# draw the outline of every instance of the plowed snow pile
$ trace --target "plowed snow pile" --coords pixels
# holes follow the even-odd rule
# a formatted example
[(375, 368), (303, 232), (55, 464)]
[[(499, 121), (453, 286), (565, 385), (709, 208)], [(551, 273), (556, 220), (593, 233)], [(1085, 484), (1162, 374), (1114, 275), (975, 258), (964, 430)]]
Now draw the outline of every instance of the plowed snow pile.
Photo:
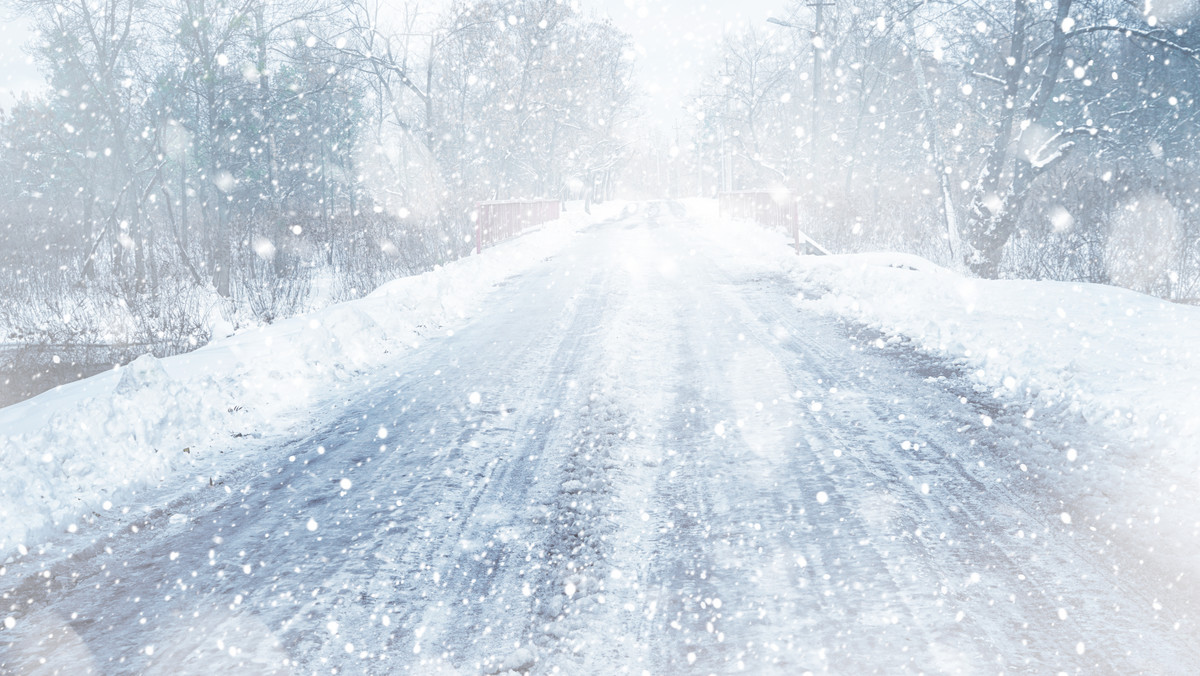
[[(1050, 426), (1062, 421), (1084, 422), (1105, 431), (1093, 440), (1076, 440), (1060, 450), (1073, 470), (1059, 480), (1064, 493), (1089, 495), (1089, 506), (1132, 519), (1131, 526), (1149, 525), (1183, 556), (1200, 549), (1200, 427), (1200, 308), (1176, 304), (1116, 287), (1093, 284), (970, 278), (911, 254), (879, 253), (825, 256), (796, 256), (784, 235), (752, 224), (720, 221), (713, 201), (694, 201), (688, 205), (704, 236), (718, 241), (728, 254), (727, 270), (735, 274), (762, 274), (764, 267), (794, 280), (798, 290), (796, 306), (840, 317), (880, 332), (876, 348), (902, 345), (963, 368), (978, 392), (1037, 425)], [(1029, 458), (1028, 465), (1058, 466), (1062, 458)]]
[(560, 251), (581, 227), (618, 212), (622, 205), (610, 202), (589, 216), (576, 210), (534, 232), (434, 270), (385, 284), (367, 297), (221, 339), (191, 353), (159, 360), (147, 355), (122, 368), (58, 388), (0, 411), (0, 560), (15, 550), (26, 550), (55, 533), (72, 532), (102, 510), (125, 508), (136, 493), (184, 470), (205, 481), (218, 472), (224, 452), (237, 455), (235, 438), (258, 438), (285, 430), (311, 405), (402, 351), (417, 348), (425, 337), (448, 331), (479, 310), (487, 294), (497, 283), (522, 272)]

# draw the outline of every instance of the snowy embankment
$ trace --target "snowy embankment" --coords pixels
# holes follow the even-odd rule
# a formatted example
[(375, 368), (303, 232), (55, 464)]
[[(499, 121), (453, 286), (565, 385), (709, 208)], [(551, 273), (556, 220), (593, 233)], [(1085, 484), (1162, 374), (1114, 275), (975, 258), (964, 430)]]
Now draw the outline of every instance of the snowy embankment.
[(1087, 491), (1103, 495), (1101, 507), (1121, 507), (1139, 516), (1174, 510), (1174, 536), (1193, 538), (1200, 526), (1189, 497), (1200, 493), (1200, 310), (1115, 287), (1092, 284), (1035, 281), (974, 279), (912, 255), (891, 253), (796, 257), (784, 236), (750, 224), (721, 222), (712, 201), (698, 200), (688, 202), (689, 214), (698, 220), (704, 236), (717, 240), (726, 249), (731, 273), (776, 269), (797, 284), (796, 306), (843, 318), (878, 331), (877, 348), (898, 343), (963, 367), (980, 395), (1010, 406), (1034, 424), (1075, 419), (1111, 432), (1092, 444), (1075, 442), (1061, 450), (1062, 458), (1043, 458), (1041, 464), (1078, 468), (1068, 492)]
[(580, 228), (619, 211), (620, 203), (599, 206), (591, 216), (575, 210), (533, 232), (423, 274), (394, 280), (366, 297), (220, 339), (190, 353), (160, 360), (147, 355), (127, 366), (67, 385), (0, 411), (0, 557), (25, 551), (57, 533), (76, 532), (101, 512), (112, 509), (126, 510), (136, 494), (184, 471), (205, 484), (249, 448), (248, 441), (287, 431), (313, 404), (405, 350), (418, 348), (425, 337), (443, 334), (476, 312), (496, 284), (527, 269), (560, 251)]

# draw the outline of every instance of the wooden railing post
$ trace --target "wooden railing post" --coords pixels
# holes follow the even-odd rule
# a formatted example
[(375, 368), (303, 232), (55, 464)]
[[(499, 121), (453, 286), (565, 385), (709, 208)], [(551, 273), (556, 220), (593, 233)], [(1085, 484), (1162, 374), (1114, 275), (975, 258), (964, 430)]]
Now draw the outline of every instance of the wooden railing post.
[(719, 215), (723, 219), (751, 220), (769, 228), (783, 230), (791, 239), (798, 255), (811, 248), (820, 254), (828, 253), (804, 234), (799, 228), (799, 217), (798, 200), (789, 196), (784, 202), (780, 203), (772, 192), (760, 191), (718, 192)]
[(556, 200), (529, 200), (527, 201), (501, 201), (485, 202), (477, 204), (476, 235), (476, 252), (481, 253), (482, 249), (518, 235), (527, 229), (560, 218), (560, 203)]
[(477, 202), (476, 209), (475, 227), (476, 249), (476, 253), (479, 254), (482, 250), (482, 225), (484, 221), (483, 205)]

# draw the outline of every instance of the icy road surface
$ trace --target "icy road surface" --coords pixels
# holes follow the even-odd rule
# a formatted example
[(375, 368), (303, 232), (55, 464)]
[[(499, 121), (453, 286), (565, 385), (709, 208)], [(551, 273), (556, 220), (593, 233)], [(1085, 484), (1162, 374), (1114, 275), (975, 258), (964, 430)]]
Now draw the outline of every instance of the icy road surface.
[(110, 520), (94, 545), (53, 563), (12, 563), (0, 585), (11, 626), (0, 631), (0, 672), (17, 674), (406, 673), (838, 673), (1200, 674), (1200, 645), (1191, 606), (1169, 597), (1173, 585), (1106, 536), (1073, 522), (1056, 496), (1032, 490), (1026, 476), (996, 449), (1042, 443), (1034, 426), (983, 424), (988, 411), (955, 379), (928, 379), (930, 366), (873, 347), (835, 322), (794, 309), (794, 289), (767, 270), (752, 276), (724, 264), (722, 248), (692, 234), (680, 207), (664, 205), (588, 230), (563, 254), (496, 290), (489, 310), (458, 332), (429, 341), (318, 413), (291, 443), (267, 445), (256, 458), (212, 487), (182, 481), (165, 507)]

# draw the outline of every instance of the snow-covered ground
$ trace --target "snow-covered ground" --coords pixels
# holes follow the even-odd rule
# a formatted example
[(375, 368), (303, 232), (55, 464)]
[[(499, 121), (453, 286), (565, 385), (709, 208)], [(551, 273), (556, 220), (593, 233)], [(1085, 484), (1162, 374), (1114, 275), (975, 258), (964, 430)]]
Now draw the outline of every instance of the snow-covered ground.
[[(500, 270), (485, 283), (462, 272), (428, 279), (313, 317), (207, 348), (250, 370), (210, 386), (227, 397), (215, 405), (151, 397), (122, 403), (123, 437), (180, 442), (151, 421), (173, 415), (220, 421), (205, 452), (235, 456), (162, 469), (166, 479), (130, 488), (71, 534), (61, 522), (50, 546), (13, 557), (0, 572), (0, 671), (22, 673), (492, 673), (1147, 673), (1196, 673), (1200, 668), (1200, 628), (1189, 540), (1178, 527), (1194, 484), (1147, 494), (1159, 481), (1140, 462), (1161, 464), (1159, 443), (1187, 452), (1189, 431), (1141, 431), (1142, 408), (1119, 424), (1064, 386), (1062, 401), (1041, 398), (1054, 362), (992, 375), (998, 357), (972, 363), (1005, 328), (949, 301), (962, 278), (906, 256), (799, 259), (776, 233), (712, 219), (705, 204), (668, 204), (564, 235), (539, 249), (537, 234), (462, 264)], [(94, 406), (190, 383), (166, 360), (113, 374)], [(898, 328), (921, 312), (947, 325), (946, 351), (935, 352)], [(1163, 373), (1157, 384), (1186, 396), (1185, 375)], [(1126, 499), (1153, 502), (1160, 512), (1120, 511)], [(414, 296), (434, 307), (428, 312), (395, 305)], [(981, 298), (1005, 285), (972, 281)], [(1108, 488), (1108, 498), (1080, 491), (1088, 483)], [(1155, 521), (1170, 503), (1175, 527)], [(263, 408), (227, 411), (240, 399)], [(442, 324), (415, 326), (417, 314)]]
[(1155, 437), (1169, 454), (1194, 449), (1193, 441), (1200, 430), (1200, 307), (1175, 304), (1138, 293), (1106, 285), (1039, 281), (983, 280), (960, 275), (914, 255), (881, 253), (795, 258), (774, 234), (743, 225), (723, 238), (709, 203), (693, 209), (708, 212), (708, 226), (718, 226), (715, 236), (755, 266), (771, 256), (796, 279), (808, 295), (797, 304), (871, 325), (885, 334), (884, 340), (902, 340), (927, 353), (961, 362), (977, 382), (995, 391), (999, 397), (1018, 396), (1035, 400), (1045, 409), (1063, 402), (1088, 421), (1118, 426), (1139, 437)]
[(365, 298), (215, 340), (194, 352), (160, 360), (148, 355), (122, 368), (61, 387), (0, 411), (0, 558), (36, 547), (53, 534), (77, 531), (102, 511), (127, 508), (138, 492), (159, 484), (180, 471), (205, 482), (218, 480), (230, 453), (244, 458), (251, 447), (240, 448), (230, 438), (258, 439), (289, 430), (314, 405), (404, 351), (417, 347), (430, 336), (445, 333), (478, 311), (488, 292), (497, 284), (561, 251), (580, 227), (620, 212), (622, 203), (598, 205), (591, 216), (570, 210), (558, 221), (487, 251), (487, 255), (468, 257), (421, 275), (399, 279), (384, 285)]
[(1065, 439), (1052, 457), (1013, 454), (1036, 474), (1038, 465), (1060, 475), (1048, 486), (1073, 500), (1084, 513), (1133, 522), (1125, 525), (1144, 530), (1146, 545), (1173, 552), (1188, 577), (1200, 576), (1200, 307), (1176, 304), (1112, 286), (1063, 282), (975, 279), (941, 267), (917, 256), (894, 253), (795, 257), (783, 236), (748, 223), (722, 223), (711, 201), (696, 200), (688, 205), (705, 226), (705, 235), (727, 250), (729, 263), (752, 271), (766, 266), (780, 271), (797, 285), (796, 306), (867, 326), (881, 333), (875, 341), (879, 348), (901, 346), (959, 366), (982, 394), (1039, 425), (1077, 419), (1111, 432), (1088, 440)]

